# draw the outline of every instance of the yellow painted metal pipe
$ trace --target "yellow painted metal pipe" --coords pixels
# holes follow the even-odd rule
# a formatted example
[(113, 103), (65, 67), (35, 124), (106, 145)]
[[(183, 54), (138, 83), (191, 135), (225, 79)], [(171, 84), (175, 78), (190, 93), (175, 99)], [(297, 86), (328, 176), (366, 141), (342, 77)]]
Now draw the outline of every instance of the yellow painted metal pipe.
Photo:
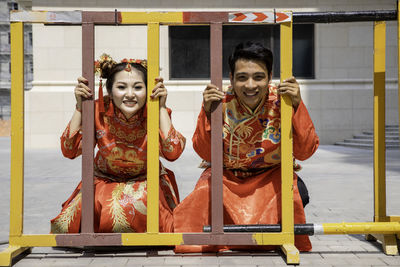
[[(370, 233), (377, 234), (393, 234), (400, 233), (400, 223), (396, 222), (368, 222), (352, 223), (345, 222), (341, 223), (326, 223), (322, 224), (322, 228), (323, 234), (331, 235), (336, 234), (372, 234)], [(317, 234), (319, 233), (314, 233)]]

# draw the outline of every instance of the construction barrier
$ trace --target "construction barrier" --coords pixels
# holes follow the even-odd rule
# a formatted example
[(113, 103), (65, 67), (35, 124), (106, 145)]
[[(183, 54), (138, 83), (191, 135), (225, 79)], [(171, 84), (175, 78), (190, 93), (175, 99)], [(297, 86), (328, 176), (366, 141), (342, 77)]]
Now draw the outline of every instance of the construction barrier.
[[(357, 14), (342, 12), (327, 14), (328, 21), (318, 21), (323, 17), (321, 13), (261, 12), (230, 13), (226, 12), (92, 12), (81, 11), (53, 12), (40, 11), (23, 12), (11, 12), (11, 86), (12, 130), (11, 137), (11, 182), (9, 247), (0, 253), (0, 265), (7, 266), (11, 264), (14, 257), (32, 247), (41, 246), (121, 246), (200, 245), (279, 245), (284, 253), (288, 264), (298, 264), (300, 260), (299, 252), (294, 243), (294, 236), (299, 233), (348, 234), (368, 234), (368, 238), (377, 238), (382, 240), (385, 253), (392, 255), (398, 253), (396, 235), (400, 236), (400, 216), (386, 216), (385, 167), (385, 21), (377, 21), (374, 25), (374, 175), (375, 185), (375, 213), (374, 222), (358, 223), (338, 223), (302, 226), (294, 226), (292, 143), (292, 105), (290, 97), (284, 96), (281, 102), (282, 216), (282, 225), (257, 226), (235, 226), (241, 229), (229, 229), (223, 225), (222, 169), (222, 103), (214, 103), (211, 120), (212, 136), (211, 225), (202, 233), (159, 233), (159, 169), (151, 166), (158, 166), (159, 156), (158, 138), (159, 116), (158, 101), (150, 101), (152, 85), (148, 83), (148, 119), (147, 178), (148, 184), (147, 233), (94, 233), (94, 188), (93, 184), (94, 132), (94, 99), (84, 100), (83, 105), (82, 190), (82, 217), (80, 234), (45, 234), (31, 235), (23, 234), (24, 162), (24, 100), (23, 27), (24, 23), (36, 23), (70, 25), (82, 25), (82, 75), (89, 80), (88, 88), (94, 88), (94, 75), (93, 70), (95, 37), (94, 30), (96, 25), (147, 25), (148, 33), (148, 79), (149, 83), (159, 76), (159, 25), (210, 24), (211, 82), (222, 89), (222, 25), (240, 23), (279, 23), (281, 31), (281, 81), (292, 76), (292, 22), (332, 22), (355, 21)], [(363, 11), (362, 20), (398, 20), (396, 11)]]

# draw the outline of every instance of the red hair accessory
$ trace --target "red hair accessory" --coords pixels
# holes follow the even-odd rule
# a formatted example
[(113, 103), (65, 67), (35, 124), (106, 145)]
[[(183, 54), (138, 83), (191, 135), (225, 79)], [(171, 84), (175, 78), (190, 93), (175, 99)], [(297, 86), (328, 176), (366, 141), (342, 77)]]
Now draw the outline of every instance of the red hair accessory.
[(121, 60), (121, 63), (129, 63), (125, 69), (125, 70), (129, 72), (133, 69), (131, 69), (131, 64), (139, 64), (145, 68), (146, 70), (147, 68), (147, 60), (139, 59), (129, 59), (125, 58)]

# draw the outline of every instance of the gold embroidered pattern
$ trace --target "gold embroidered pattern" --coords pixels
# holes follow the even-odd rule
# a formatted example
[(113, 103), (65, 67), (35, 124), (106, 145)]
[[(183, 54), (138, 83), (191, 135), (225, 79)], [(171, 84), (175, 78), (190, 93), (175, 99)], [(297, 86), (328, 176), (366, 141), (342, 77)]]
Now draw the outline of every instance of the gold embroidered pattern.
[(106, 157), (108, 167), (115, 173), (123, 175), (124, 174), (133, 177), (137, 176), (145, 170), (145, 162), (137, 157), (137, 152), (134, 150), (127, 150), (125, 151), (121, 148), (116, 146), (112, 149), (110, 154)]
[(108, 200), (112, 203), (109, 204), (110, 210), (111, 215), (113, 220), (113, 224), (112, 222), (113, 227), (112, 231), (115, 232), (131, 232), (135, 231), (130, 227), (130, 225), (127, 220), (125, 212), (121, 205), (119, 201), (123, 192), (125, 185), (126, 184), (121, 183), (117, 184), (112, 193), (112, 198)]
[(179, 144), (182, 150), (183, 150), (185, 146), (186, 140), (183, 136), (172, 127), (168, 134), (168, 137), (164, 140), (162, 140), (162, 149), (165, 153), (166, 152), (170, 153), (174, 151), (174, 147)]
[(79, 206), (81, 202), (81, 192), (79, 192), (74, 199), (70, 202), (68, 207), (60, 214), (59, 218), (54, 221), (51, 225), (51, 232), (54, 233), (66, 233), (68, 232), (70, 223), (72, 222), (76, 215), (79, 209)]
[(111, 123), (110, 122), (108, 117), (106, 115), (104, 118), (105, 123), (108, 125), (110, 133), (118, 138), (127, 142), (132, 142), (138, 139), (143, 138), (146, 134), (146, 130), (144, 129), (135, 130), (137, 129), (131, 129), (129, 134), (125, 133), (122, 129), (115, 126)]
[(239, 134), (240, 138), (245, 138), (245, 139), (249, 137), (250, 137), (250, 136), (252, 132), (252, 128), (250, 126), (243, 124), (241, 125), (239, 125), (241, 126), (237, 128), (236, 132)]
[[(131, 198), (131, 204), (134, 206), (135, 210), (136, 210), (145, 215), (147, 215), (147, 208), (142, 199), (145, 191), (146, 189), (147, 181), (139, 181), (141, 182), (135, 181), (129, 181), (131, 182), (127, 182), (125, 187), (123, 193), (127, 195)], [(136, 191), (133, 186), (136, 183), (141, 183)]]

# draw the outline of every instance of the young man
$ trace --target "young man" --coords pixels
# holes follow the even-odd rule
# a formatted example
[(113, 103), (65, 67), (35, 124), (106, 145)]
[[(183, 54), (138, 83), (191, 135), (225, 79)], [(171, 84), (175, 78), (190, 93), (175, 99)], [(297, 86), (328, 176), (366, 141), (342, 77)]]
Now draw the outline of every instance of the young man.
[[(209, 84), (203, 94), (203, 105), (198, 118), (197, 127), (192, 139), (194, 148), (201, 158), (207, 161), (211, 160), (210, 144), (211, 140), (210, 117), (211, 103), (215, 101), (223, 101), (223, 162), (224, 166), (223, 179), (224, 224), (275, 224), (281, 222), (281, 199), (280, 100), (279, 95), (288, 95), (292, 98), (293, 108), (293, 155), (295, 159), (304, 160), (310, 157), (316, 150), (319, 144), (319, 139), (315, 132), (313, 124), (301, 97), (299, 85), (294, 77), (289, 78), (276, 87), (271, 86), (273, 56), (271, 52), (260, 44), (248, 42), (237, 46), (229, 59), (231, 86), (225, 94), (214, 85)], [(210, 187), (211, 169), (207, 168), (202, 174), (193, 192), (180, 204), (174, 209), (174, 232), (202, 232), (203, 225), (210, 225)], [(297, 175), (293, 173), (295, 223), (300, 224), (305, 223), (303, 204), (299, 194), (297, 183)], [(226, 248), (219, 246), (178, 246), (176, 252), (214, 251)], [(295, 240), (297, 248), (302, 251), (311, 251), (311, 245), (308, 236), (296, 236)]]

